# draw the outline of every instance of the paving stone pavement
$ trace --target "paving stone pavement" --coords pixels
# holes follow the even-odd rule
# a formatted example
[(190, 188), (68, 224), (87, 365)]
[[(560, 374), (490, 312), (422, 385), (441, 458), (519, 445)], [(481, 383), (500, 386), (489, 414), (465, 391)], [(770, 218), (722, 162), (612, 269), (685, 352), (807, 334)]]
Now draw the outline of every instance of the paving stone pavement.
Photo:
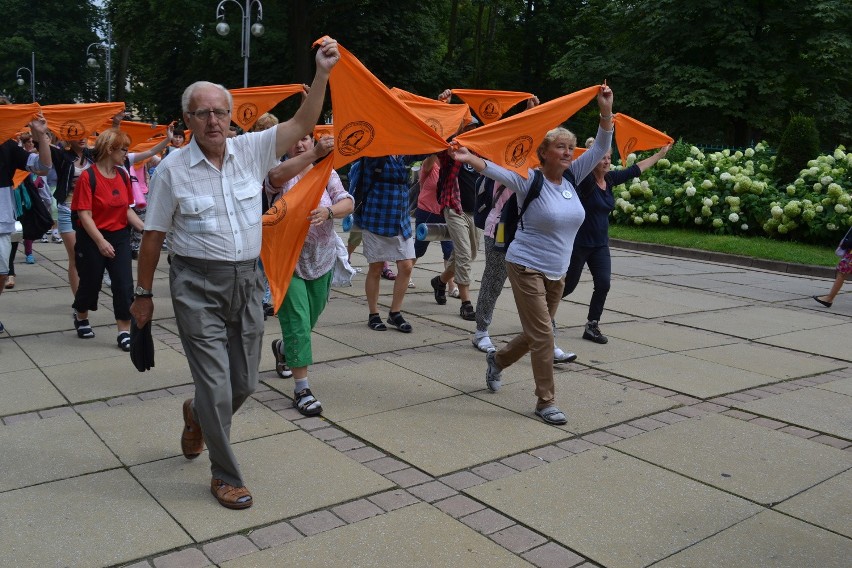
[[(0, 296), (0, 318), (8, 331), (0, 335), (0, 566), (108, 567), (421, 566), (653, 567), (847, 567), (852, 556), (852, 353), (848, 348), (852, 295), (844, 291), (828, 311), (809, 297), (827, 291), (831, 282), (819, 271), (780, 266), (781, 272), (713, 261), (713, 256), (674, 257), (649, 250), (613, 249), (613, 282), (601, 328), (611, 341), (603, 346), (580, 339), (592, 286), (589, 274), (559, 308), (557, 344), (578, 354), (577, 362), (556, 367), (557, 397), (569, 420), (563, 428), (546, 425), (535, 417), (532, 377), (528, 356), (504, 371), (504, 386), (498, 394), (485, 390), (485, 359), (469, 342), (475, 325), (459, 318), (457, 299), (437, 307), (428, 282), (443, 266), (436, 246), (419, 261), (403, 309), (415, 332), (372, 332), (367, 328), (362, 273), (351, 288), (336, 289), (315, 330), (311, 387), (326, 408), (322, 417), (304, 418), (292, 407), (292, 381), (276, 377), (270, 350), (264, 348), (259, 389), (234, 420), (232, 440), (257, 504), (245, 511), (225, 511), (210, 497), (207, 455), (191, 462), (180, 456), (181, 402), (194, 393), (168, 298), (168, 266), (163, 256), (154, 282), (156, 368), (139, 374), (115, 344), (109, 290), (101, 294), (101, 309), (90, 315), (97, 337), (80, 341), (73, 332), (63, 245), (35, 243), (37, 264), (16, 263), (17, 285)], [(491, 337), (499, 347), (520, 329), (510, 289), (505, 288), (495, 311)], [(265, 322), (266, 345), (281, 335), (276, 318)], [(388, 309), (392, 282), (381, 281), (381, 304)], [(484, 265), (481, 256), (474, 264), (475, 292)], [(356, 252), (353, 264), (367, 264)]]

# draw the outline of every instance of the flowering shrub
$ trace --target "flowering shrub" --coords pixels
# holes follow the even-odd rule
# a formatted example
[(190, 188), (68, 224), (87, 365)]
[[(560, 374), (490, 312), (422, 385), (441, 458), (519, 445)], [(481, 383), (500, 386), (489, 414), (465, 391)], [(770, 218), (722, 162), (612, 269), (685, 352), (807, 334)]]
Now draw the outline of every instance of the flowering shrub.
[[(772, 178), (774, 159), (763, 142), (742, 151), (723, 150), (706, 154), (693, 145), (684, 159), (675, 163), (665, 157), (639, 177), (614, 188), (615, 208), (612, 214), (612, 223), (636, 225), (669, 225), (710, 231), (717, 234), (766, 235), (833, 245), (852, 223), (852, 155), (841, 145), (830, 155), (822, 155), (808, 163), (808, 169), (802, 170), (795, 183), (779, 188)], [(628, 166), (638, 161), (636, 154), (629, 154)]]

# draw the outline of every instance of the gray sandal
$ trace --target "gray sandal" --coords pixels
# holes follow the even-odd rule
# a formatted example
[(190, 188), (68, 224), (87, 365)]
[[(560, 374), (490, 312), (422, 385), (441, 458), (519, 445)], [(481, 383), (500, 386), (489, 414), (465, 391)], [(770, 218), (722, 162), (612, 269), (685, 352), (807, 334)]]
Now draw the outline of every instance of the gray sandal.
[(564, 413), (555, 406), (549, 406), (544, 408), (535, 410), (535, 414), (541, 418), (545, 422), (549, 424), (559, 425), (563, 425), (567, 423), (567, 419)]

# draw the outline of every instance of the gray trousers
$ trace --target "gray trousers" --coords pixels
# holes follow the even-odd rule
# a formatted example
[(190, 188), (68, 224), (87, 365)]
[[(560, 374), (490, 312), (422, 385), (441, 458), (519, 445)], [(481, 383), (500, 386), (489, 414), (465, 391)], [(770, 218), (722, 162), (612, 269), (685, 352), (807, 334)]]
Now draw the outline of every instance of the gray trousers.
[(258, 381), (258, 370), (264, 329), (262, 303), (263, 288), (262, 275), (256, 260), (233, 263), (229, 262), (207, 261), (174, 255), (170, 270), (170, 286), (178, 330), (195, 385), (194, 414), (201, 427), (209, 453), (212, 476), (238, 487), (245, 486), (237, 460), (230, 445), (230, 430), (233, 415), (254, 391)]

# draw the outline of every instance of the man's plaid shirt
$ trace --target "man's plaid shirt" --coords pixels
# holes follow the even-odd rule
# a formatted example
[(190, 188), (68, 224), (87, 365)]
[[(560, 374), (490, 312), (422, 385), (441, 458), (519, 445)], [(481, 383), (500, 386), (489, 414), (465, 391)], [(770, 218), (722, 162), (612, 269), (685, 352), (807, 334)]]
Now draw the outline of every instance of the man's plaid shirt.
[[(407, 180), (408, 174), (401, 156), (387, 156), (383, 158), (365, 158), (354, 163), (349, 173), (350, 185), (350, 193), (355, 194), (355, 189), (358, 185), (359, 177), (363, 176), (360, 187), (365, 193), (362, 206), (354, 213), (354, 221), (361, 228), (377, 235), (391, 237), (401, 234), (404, 239), (411, 238), (412, 234), (410, 214), (408, 209), (409, 201)], [(376, 171), (383, 161), (385, 165), (380, 171)]]

